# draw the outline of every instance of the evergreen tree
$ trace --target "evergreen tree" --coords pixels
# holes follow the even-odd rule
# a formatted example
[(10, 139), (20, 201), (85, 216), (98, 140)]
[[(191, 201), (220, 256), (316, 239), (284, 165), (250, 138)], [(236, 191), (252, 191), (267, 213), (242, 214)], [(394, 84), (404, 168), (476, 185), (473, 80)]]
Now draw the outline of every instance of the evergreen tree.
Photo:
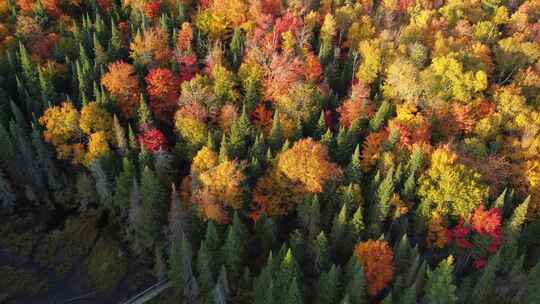
[(345, 292), (348, 294), (350, 303), (353, 304), (362, 304), (367, 303), (366, 298), (366, 283), (363, 269), (360, 265), (356, 256), (352, 255), (348, 262), (346, 266), (343, 282), (344, 282)]
[(227, 236), (224, 244), (221, 250), (221, 254), (223, 257), (225, 266), (226, 266), (230, 275), (232, 282), (236, 282), (239, 278), (242, 264), (244, 257), (244, 241), (238, 231), (234, 226), (229, 226), (227, 232)]
[(222, 137), (221, 144), (220, 142), (219, 156), (218, 158), (220, 163), (228, 161), (231, 155), (230, 149), (230, 145), (225, 134), (223, 134)]
[(143, 238), (147, 247), (151, 247), (155, 242), (162, 239), (162, 229), (166, 221), (167, 209), (166, 199), (167, 195), (166, 191), (153, 171), (149, 168), (145, 167), (141, 176), (141, 198), (142, 226)]
[(120, 174), (115, 181), (115, 190), (114, 194), (113, 201), (115, 205), (121, 212), (121, 214), (126, 214), (129, 207), (129, 195), (131, 191), (132, 183), (133, 179), (135, 175), (135, 169), (133, 164), (129, 158), (124, 157), (122, 161), (122, 170)]
[(352, 155), (351, 160), (348, 165), (345, 172), (346, 181), (349, 183), (358, 183), (361, 181), (362, 175), (362, 171), (360, 163), (360, 148), (357, 144)]
[(540, 299), (540, 262), (539, 260), (531, 270), (530, 270), (525, 283), (522, 288), (522, 291), (520, 291), (520, 295), (523, 300), (521, 303), (539, 303)]
[(369, 122), (369, 126), (372, 132), (376, 132), (380, 130), (383, 125), (389, 117), (391, 113), (392, 109), (391, 103), (385, 99), (380, 106), (375, 115)]
[(210, 263), (211, 258), (212, 258), (204, 240), (203, 240), (199, 249), (197, 256), (196, 267), (198, 276), (197, 277), (199, 282), (201, 286), (201, 290), (204, 295), (210, 292), (214, 285), (214, 280)]
[(328, 270), (330, 266), (330, 250), (327, 238), (322, 230), (314, 242), (313, 248), (314, 252), (314, 265), (313, 265), (315, 273), (318, 274)]
[[(298, 266), (291, 249), (287, 249), (286, 253), (281, 262), (275, 283), (276, 290), (283, 291), (288, 291), (293, 282), (299, 275), (299, 271)], [(276, 303), (283, 303), (287, 300), (288, 292), (281, 292), (275, 294), (276, 298)]]
[(106, 208), (110, 208), (112, 204), (113, 200), (113, 195), (112, 190), (110, 185), (111, 183), (103, 167), (103, 163), (101, 159), (96, 159), (98, 160), (94, 160), (90, 166), (90, 170), (95, 181), (96, 185), (97, 194), (98, 194), (101, 205)]
[(469, 303), (480, 304), (484, 304), (491, 303), (494, 292), (494, 285), (496, 277), (496, 272), (499, 266), (500, 262), (500, 254), (497, 254), (491, 257), (488, 262), (476, 284), (473, 289)]
[(169, 260), (169, 278), (171, 279), (173, 288), (177, 296), (181, 297), (182, 303), (196, 303), (199, 296), (199, 291), (197, 282), (192, 270), (192, 249), (190, 243), (184, 235), (180, 241), (176, 241), (171, 244), (171, 254)]
[(348, 226), (347, 207), (344, 203), (339, 212), (335, 216), (332, 223), (332, 227), (330, 236), (332, 243), (332, 248), (334, 252), (334, 256), (339, 257), (346, 255), (349, 251), (348, 248), (352, 241), (348, 236), (351, 236), (350, 231)]
[(41, 133), (36, 126), (36, 124), (32, 124), (32, 134), (31, 136), (32, 144), (36, 153), (37, 159), (40, 165), (40, 168), (44, 177), (46, 177), (47, 182), (50, 189), (55, 190), (61, 187), (59, 179), (59, 171), (55, 163), (54, 156), (54, 152), (46, 145), (41, 136)]
[(404, 290), (403, 296), (400, 303), (407, 304), (414, 304), (418, 303), (417, 300), (417, 289), (416, 284), (414, 284)]
[(302, 304), (303, 302), (302, 296), (300, 290), (298, 286), (297, 278), (295, 277), (294, 277), (287, 292), (287, 294), (283, 303), (288, 304)]
[(428, 270), (427, 274), (426, 295), (426, 300), (428, 303), (439, 304), (452, 304), (457, 302), (456, 291), (456, 286), (453, 281), (453, 257), (451, 256), (445, 260), (441, 261), (435, 270)]
[(317, 125), (313, 134), (313, 138), (316, 139), (321, 139), (322, 136), (326, 133), (328, 128), (327, 128), (325, 119), (324, 110), (322, 110), (319, 116), (319, 118), (317, 122)]
[(113, 127), (115, 138), (115, 143), (121, 155), (125, 155), (128, 151), (129, 147), (128, 146), (128, 142), (126, 136), (125, 130), (124, 129), (121, 125), (116, 114), (114, 114), (113, 119)]
[(96, 65), (98, 66), (102, 66), (108, 63), (108, 55), (105, 49), (102, 45), (98, 38), (96, 33), (94, 33), (93, 36), (93, 42), (94, 60)]
[(346, 129), (342, 126), (340, 126), (336, 139), (336, 160), (341, 164), (346, 164), (350, 162), (349, 158), (351, 157), (352, 149), (352, 147), (349, 141), (348, 141)]
[(54, 86), (52, 82), (51, 75), (43, 73), (42, 69), (38, 69), (39, 84), (41, 95), (41, 100), (42, 104), (40, 105), (39, 109), (35, 109), (34, 114), (41, 115), (43, 111), (47, 106), (49, 104), (54, 104), (56, 100), (56, 94)]
[(141, 93), (139, 101), (138, 117), (138, 121), (139, 125), (145, 125), (150, 126), (154, 125), (154, 123), (150, 109), (143, 95)]
[(243, 47), (244, 41), (242, 32), (240, 28), (235, 28), (233, 34), (229, 47), (230, 52), (231, 56), (231, 62), (233, 69), (237, 70), (241, 63), (243, 50), (244, 46)]
[(251, 125), (249, 119), (247, 116), (245, 105), (242, 109), (242, 112), (239, 118), (235, 121), (231, 127), (230, 136), (230, 153), (232, 158), (244, 158), (247, 151), (247, 147), (249, 143), (252, 130), (251, 129)]
[(37, 89), (39, 88), (38, 75), (35, 67), (31, 60), (31, 57), (23, 43), (19, 41), (19, 60), (23, 78), (27, 88), (29, 89), (32, 96), (39, 97)]
[(268, 142), (273, 151), (279, 151), (283, 143), (283, 131), (281, 127), (279, 116), (279, 110), (276, 109), (273, 119), (273, 124), (270, 133), (269, 132)]
[(0, 202), (3, 208), (6, 209), (11, 209), (14, 205), (15, 207), (16, 200), (16, 196), (11, 185), (1, 169), (0, 170)]
[(317, 297), (317, 304), (332, 304), (338, 302), (341, 294), (340, 290), (341, 288), (340, 284), (341, 280), (341, 269), (333, 264), (331, 268), (328, 272), (323, 273), (320, 277), (318, 287), (319, 294)]
[(179, 195), (174, 184), (171, 184), (171, 201), (169, 210), (168, 221), (168, 230), (169, 242), (173, 242), (175, 240), (179, 240), (182, 234), (188, 235), (189, 229), (189, 217), (186, 211), (182, 205), (180, 199)]

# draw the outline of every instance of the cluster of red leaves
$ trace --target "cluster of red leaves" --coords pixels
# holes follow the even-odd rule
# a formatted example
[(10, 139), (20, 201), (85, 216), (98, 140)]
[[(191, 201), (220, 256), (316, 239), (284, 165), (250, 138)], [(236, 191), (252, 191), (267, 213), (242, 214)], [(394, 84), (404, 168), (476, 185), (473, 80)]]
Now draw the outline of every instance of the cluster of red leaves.
[[(494, 254), (498, 249), (502, 243), (502, 216), (501, 209), (497, 208), (486, 210), (484, 206), (482, 205), (477, 208), (471, 216), (469, 225), (465, 224), (463, 219), (460, 219), (458, 224), (454, 228), (447, 230), (447, 239), (454, 241), (459, 248), (466, 249), (471, 249), (475, 244), (471, 240), (472, 234), (475, 233), (490, 238), (490, 243), (487, 249), (488, 254)], [(475, 258), (474, 265), (477, 269), (484, 267), (487, 261), (487, 256), (477, 256), (473, 254), (474, 260)]]
[(403, 12), (406, 12), (408, 8), (415, 4), (415, 1), (411, 0), (400, 0), (398, 1), (399, 5), (399, 10)]
[(167, 146), (167, 142), (165, 137), (162, 132), (155, 128), (150, 128), (145, 131), (140, 135), (138, 139), (140, 144), (144, 146), (147, 150), (151, 152), (155, 152), (161, 150), (165, 150)]
[(364, 270), (368, 287), (367, 286), (368, 293), (372, 296), (376, 295), (387, 286), (392, 279), (394, 275), (393, 256), (393, 252), (387, 241), (383, 240), (368, 240), (368, 241), (357, 244), (354, 252)]
[(96, 2), (99, 8), (105, 12), (108, 12), (112, 9), (113, 5), (113, 1), (109, 0), (96, 0)]
[(343, 103), (337, 110), (339, 114), (339, 120), (341, 125), (347, 128), (349, 128), (353, 122), (358, 119), (371, 117), (375, 113), (372, 105), (368, 99), (349, 99)]
[(182, 55), (178, 56), (177, 61), (179, 65), (180, 74), (179, 79), (180, 83), (191, 80), (197, 73), (199, 70), (197, 64), (197, 58), (195, 54), (192, 54), (188, 55)]
[(190, 118), (201, 122), (205, 121), (209, 118), (209, 114), (206, 108), (202, 106), (199, 102), (190, 102), (192, 103), (185, 104), (180, 107), (175, 115), (178, 117), (186, 118)]
[(431, 131), (429, 123), (425, 120), (418, 120), (416, 124), (411, 124), (395, 121), (391, 121), (389, 124), (389, 130), (395, 130), (398, 132), (399, 144), (400, 148), (409, 149), (415, 144), (429, 144), (431, 140)]
[(283, 17), (278, 18), (275, 23), (274, 29), (274, 33), (277, 37), (281, 37), (282, 34), (288, 31), (290, 31), (294, 32), (298, 30), (303, 26), (303, 22), (301, 18), (290, 13), (286, 13)]
[(169, 68), (153, 68), (145, 78), (147, 85), (147, 90), (150, 97), (150, 107), (157, 118), (164, 122), (170, 122), (176, 109), (177, 102), (179, 95), (178, 91), (179, 85), (179, 79)]
[(266, 134), (270, 132), (273, 122), (273, 115), (271, 111), (269, 110), (264, 102), (262, 102), (257, 104), (251, 114), (251, 119), (254, 125), (256, 126)]
[(265, 67), (265, 76), (263, 80), (264, 94), (265, 99), (273, 101), (277, 100), (281, 96), (286, 94), (293, 85), (301, 80), (304, 73), (303, 64), (299, 58), (284, 55), (274, 54), (271, 59), (268, 67)]
[(155, 19), (158, 15), (159, 11), (161, 7), (161, 4), (159, 0), (156, 0), (148, 2), (144, 5), (144, 13), (147, 17), (151, 19)]
[(60, 8), (60, 4), (58, 0), (41, 0), (42, 4), (45, 10), (50, 17), (57, 18), (61, 16), (62, 15), (62, 11)]
[(52, 57), (52, 56), (60, 38), (58, 34), (54, 33), (50, 33), (35, 40), (30, 46), (31, 52), (38, 55), (43, 58), (48, 58)]

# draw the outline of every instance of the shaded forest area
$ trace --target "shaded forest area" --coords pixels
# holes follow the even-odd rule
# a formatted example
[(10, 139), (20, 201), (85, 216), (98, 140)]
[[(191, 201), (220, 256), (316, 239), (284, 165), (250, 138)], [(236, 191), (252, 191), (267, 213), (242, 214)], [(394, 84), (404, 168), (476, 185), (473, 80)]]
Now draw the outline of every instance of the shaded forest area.
[(0, 283), (0, 303), (54, 303), (95, 291), (94, 303), (119, 303), (158, 281), (170, 280), (172, 286), (148, 303), (226, 304), (304, 304), (423, 303), (525, 304), (540, 302), (540, 0), (0, 0)]

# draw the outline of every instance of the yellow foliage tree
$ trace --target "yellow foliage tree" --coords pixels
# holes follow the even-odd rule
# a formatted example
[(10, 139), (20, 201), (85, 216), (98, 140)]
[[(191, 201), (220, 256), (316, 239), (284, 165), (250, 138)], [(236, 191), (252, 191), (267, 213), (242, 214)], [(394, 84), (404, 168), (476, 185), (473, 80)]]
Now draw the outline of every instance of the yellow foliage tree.
[(429, 169), (420, 176), (418, 194), (421, 200), (418, 210), (426, 220), (430, 219), (432, 212), (436, 212), (444, 218), (449, 217), (456, 219), (460, 217), (467, 218), (472, 211), (486, 200), (488, 196), (488, 187), (481, 183), (481, 178), (480, 174), (473, 170), (458, 162), (458, 155), (447, 146), (443, 146), (436, 149), (431, 155), (431, 161)]
[(283, 152), (277, 156), (277, 170), (292, 181), (296, 182), (300, 182), (305, 192), (315, 193), (322, 192), (325, 181), (337, 178), (341, 175), (341, 171), (336, 164), (329, 161), (328, 151), (326, 146), (307, 137), (296, 142), (292, 148)]

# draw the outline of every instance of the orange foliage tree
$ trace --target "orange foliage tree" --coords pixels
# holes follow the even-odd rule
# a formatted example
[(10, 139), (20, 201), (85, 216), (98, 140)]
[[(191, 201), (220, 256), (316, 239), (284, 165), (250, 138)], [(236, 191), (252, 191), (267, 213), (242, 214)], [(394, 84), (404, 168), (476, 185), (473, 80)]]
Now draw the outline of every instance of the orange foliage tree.
[(173, 51), (168, 47), (167, 40), (168, 40), (167, 33), (165, 33), (159, 28), (153, 27), (145, 30), (143, 34), (138, 33), (134, 38), (130, 44), (130, 57), (134, 59), (135, 64), (146, 66), (149, 65), (163, 65), (169, 62)]
[(157, 118), (164, 122), (170, 122), (176, 109), (179, 95), (178, 88), (179, 90), (179, 79), (170, 69), (164, 68), (155, 68), (150, 70), (150, 71), (145, 78), (147, 85), (147, 89), (150, 99), (150, 106), (156, 118)]
[(221, 223), (227, 223), (228, 219), (226, 211), (227, 206), (236, 209), (242, 208), (243, 198), (243, 193), (242, 184), (246, 178), (242, 172), (243, 166), (236, 161), (226, 161), (198, 175), (197, 179), (200, 184), (200, 188), (193, 192), (192, 197), (192, 201), (198, 205), (201, 216), (206, 220), (211, 219)]
[(354, 252), (364, 270), (368, 287), (367, 286), (368, 292), (371, 296), (375, 296), (382, 290), (388, 286), (388, 284), (392, 279), (394, 275), (393, 256), (393, 252), (387, 241), (383, 240), (367, 240), (369, 241), (361, 242), (356, 245)]
[(109, 64), (108, 67), (108, 72), (101, 78), (101, 82), (107, 90), (115, 99), (124, 117), (128, 118), (132, 116), (137, 108), (138, 108), (139, 96), (141, 92), (135, 69), (132, 65), (124, 62), (120, 60)]

